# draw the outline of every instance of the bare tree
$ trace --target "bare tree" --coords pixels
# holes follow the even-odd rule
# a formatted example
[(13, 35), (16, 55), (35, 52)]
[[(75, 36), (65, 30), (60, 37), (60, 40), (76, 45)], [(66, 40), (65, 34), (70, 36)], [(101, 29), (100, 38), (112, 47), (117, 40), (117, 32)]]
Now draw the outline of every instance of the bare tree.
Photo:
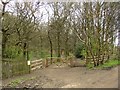
[(2, 58), (6, 57), (5, 56), (5, 52), (6, 44), (6, 34), (7, 30), (4, 29), (3, 21), (4, 21), (5, 10), (6, 6), (10, 1), (10, 0), (5, 2), (2, 0), (1, 1), (3, 6), (2, 11), (2, 19), (1, 17), (2, 21)]

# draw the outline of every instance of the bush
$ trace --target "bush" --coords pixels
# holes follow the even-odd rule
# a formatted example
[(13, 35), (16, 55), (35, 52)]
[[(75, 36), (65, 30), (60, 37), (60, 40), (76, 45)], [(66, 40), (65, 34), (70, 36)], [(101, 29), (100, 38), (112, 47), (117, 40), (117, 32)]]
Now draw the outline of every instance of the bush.
[(77, 45), (75, 49), (75, 57), (78, 58), (84, 58), (84, 55), (82, 53), (84, 49), (84, 45), (81, 43), (77, 44)]
[[(5, 57), (8, 58), (15, 58), (20, 56), (22, 51), (21, 52), (20, 48), (13, 46), (9, 47), (7, 47), (5, 51)], [(20, 53), (18, 53), (19, 50)]]

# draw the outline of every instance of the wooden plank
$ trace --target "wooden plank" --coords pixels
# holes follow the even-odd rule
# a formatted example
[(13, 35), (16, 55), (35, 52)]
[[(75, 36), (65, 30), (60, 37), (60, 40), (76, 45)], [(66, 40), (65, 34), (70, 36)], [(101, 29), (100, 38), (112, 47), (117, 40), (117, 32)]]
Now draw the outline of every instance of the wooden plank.
[(31, 64), (36, 63), (38, 63), (42, 61), (42, 59), (38, 60), (31, 61)]
[(37, 66), (42, 65), (42, 62), (34, 64), (31, 64), (30, 68), (31, 67), (32, 68)]
[(38, 69), (42, 68), (42, 64), (41, 66), (37, 66), (33, 68), (31, 68), (32, 71)]
[(43, 61), (44, 60), (41, 59), (37, 60), (31, 61), (31, 66), (30, 66), (32, 71), (36, 69), (44, 67), (43, 66)]

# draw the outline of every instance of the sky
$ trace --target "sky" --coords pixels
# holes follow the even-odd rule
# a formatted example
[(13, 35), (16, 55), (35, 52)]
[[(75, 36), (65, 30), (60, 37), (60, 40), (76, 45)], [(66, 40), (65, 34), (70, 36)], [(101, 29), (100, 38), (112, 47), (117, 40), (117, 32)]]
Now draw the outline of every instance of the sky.
[[(34, 3), (38, 1), (42, 1), (40, 0), (12, 0), (8, 3), (10, 4), (7, 4), (5, 11), (13, 12), (15, 10), (11, 10), (14, 9), (14, 6), (16, 2), (20, 2), (18, 3), (22, 2), (21, 3), (25, 1), (30, 1), (28, 2), (32, 1)], [(45, 9), (43, 5), (38, 12), (37, 10), (36, 16), (40, 17), (41, 13), (43, 13), (43, 20), (41, 21), (47, 22), (48, 18), (46, 9)], [(52, 14), (52, 10), (51, 10), (49, 6), (47, 6), (45, 7), (50, 10), (48, 11), (51, 12), (50, 14), (49, 12), (50, 16)], [(2, 5), (0, 0), (0, 10), (2, 10)]]

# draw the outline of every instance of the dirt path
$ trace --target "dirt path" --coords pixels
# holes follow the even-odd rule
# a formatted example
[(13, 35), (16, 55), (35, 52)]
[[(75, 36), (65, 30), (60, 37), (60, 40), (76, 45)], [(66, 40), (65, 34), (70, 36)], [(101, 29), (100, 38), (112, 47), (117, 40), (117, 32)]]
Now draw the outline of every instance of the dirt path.
[[(117, 88), (118, 86), (118, 67), (115, 67), (109, 70), (88, 70), (87, 68), (83, 67), (77, 67), (71, 68), (66, 66), (64, 67), (56, 67), (56, 65), (53, 65), (49, 67), (41, 70), (34, 71), (33, 73), (26, 75), (9, 79), (3, 81), (3, 86), (8, 86), (23, 87), (34, 88), (32, 87), (39, 88), (71, 88)], [(15, 85), (13, 84), (16, 84), (15, 81), (15, 80), (19, 78), (22, 78), (22, 80), (18, 82), (17, 83), (17, 85)], [(9, 83), (14, 80), (14, 83), (12, 83), (13, 85), (12, 85)]]

